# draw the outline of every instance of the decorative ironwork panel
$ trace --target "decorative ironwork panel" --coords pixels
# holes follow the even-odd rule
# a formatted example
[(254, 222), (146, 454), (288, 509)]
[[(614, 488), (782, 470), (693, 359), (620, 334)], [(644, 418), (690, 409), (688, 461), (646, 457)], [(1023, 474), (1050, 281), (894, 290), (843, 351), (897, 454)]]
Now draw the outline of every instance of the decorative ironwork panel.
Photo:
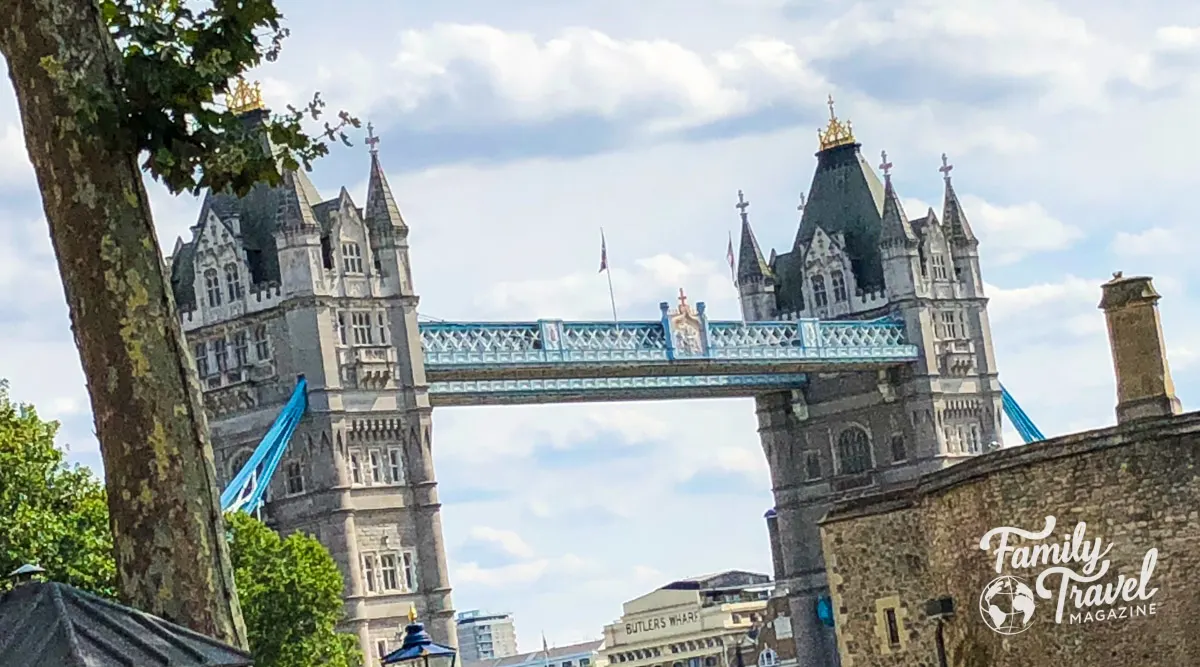
[(699, 335), (679, 336), (680, 340), (668, 342), (668, 332), (687, 324), (680, 315), (671, 315), (680, 321), (670, 321), (666, 314), (661, 322), (567, 322), (546, 319), (531, 323), (421, 323), (420, 328), (427, 366), (496, 365), (661, 361), (691, 359), (777, 361), (820, 359), (839, 361), (903, 360), (916, 358), (916, 347), (906, 344), (903, 325), (887, 319), (867, 322), (824, 322), (810, 319), (791, 322), (710, 322), (695, 318), (704, 325)]

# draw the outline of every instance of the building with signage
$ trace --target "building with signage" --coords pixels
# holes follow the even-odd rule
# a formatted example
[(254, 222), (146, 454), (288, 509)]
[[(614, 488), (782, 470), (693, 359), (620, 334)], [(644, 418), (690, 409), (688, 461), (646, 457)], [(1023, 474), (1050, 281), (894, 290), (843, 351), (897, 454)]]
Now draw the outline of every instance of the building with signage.
[(514, 623), (512, 615), (507, 613), (489, 613), (478, 610), (472, 610), (459, 613), (456, 618), (456, 630), (459, 647), (459, 659), (465, 663), (517, 656), (517, 648)]
[(821, 524), (841, 664), (862, 667), (1032, 666), (1178, 667), (1200, 664), (1200, 517), (1200, 412), (1182, 413), (1170, 375), (1156, 305), (1158, 297), (1149, 279), (1118, 276), (1104, 286), (1100, 306), (1106, 313), (1117, 386), (1116, 426), (996, 451), (923, 477), (910, 486), (837, 504)]
[(677, 581), (624, 604), (622, 619), (605, 627), (601, 658), (613, 667), (737, 667), (729, 663), (726, 648), (747, 641), (747, 634), (761, 621), (774, 585), (770, 576), (742, 571), (727, 571), (721, 573)]
[(549, 647), (535, 652), (518, 654), (486, 660), (464, 661), (461, 667), (597, 667), (602, 642), (598, 640), (559, 647)]

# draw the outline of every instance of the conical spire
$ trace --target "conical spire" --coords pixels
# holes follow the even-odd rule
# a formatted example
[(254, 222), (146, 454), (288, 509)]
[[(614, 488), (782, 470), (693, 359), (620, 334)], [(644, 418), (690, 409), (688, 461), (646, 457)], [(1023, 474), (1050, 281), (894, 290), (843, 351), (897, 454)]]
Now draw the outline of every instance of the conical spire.
[(943, 174), (945, 186), (942, 222), (945, 227), (947, 239), (953, 244), (966, 245), (974, 244), (978, 242), (969, 224), (952, 184), (950, 174), (953, 168), (948, 162), (947, 156), (943, 153), (941, 157), (943, 166), (938, 170)]
[(880, 241), (881, 245), (888, 245), (892, 243), (916, 244), (916, 236), (908, 220), (898, 196), (892, 184), (890, 170), (893, 165), (888, 161), (886, 151), (881, 152), (882, 161), (880, 168), (884, 176), (884, 204), (881, 219), (881, 232)]
[(771, 270), (766, 262), (752, 231), (748, 218), (747, 210), (750, 204), (745, 198), (743, 192), (739, 189), (736, 208), (740, 211), (741, 223), (740, 245), (738, 257), (737, 276), (739, 283), (761, 279), (771, 275)]
[(287, 171), (283, 174), (280, 186), (281, 193), (277, 215), (277, 228), (284, 230), (315, 230), (319, 228), (312, 209), (312, 199), (309, 195), (315, 194), (315, 190), (304, 174), (292, 171)]
[(396, 203), (378, 157), (378, 148), (379, 138), (374, 135), (373, 125), (368, 122), (368, 137), (366, 142), (370, 148), (371, 164), (365, 209), (365, 220), (369, 228), (376, 229), (389, 225), (398, 229), (408, 229)]

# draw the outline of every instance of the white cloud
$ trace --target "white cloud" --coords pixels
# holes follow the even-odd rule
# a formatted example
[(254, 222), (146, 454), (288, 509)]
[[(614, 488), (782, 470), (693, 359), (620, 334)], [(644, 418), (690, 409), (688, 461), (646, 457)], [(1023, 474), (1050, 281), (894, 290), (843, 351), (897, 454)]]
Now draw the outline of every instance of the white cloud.
[(1074, 276), (1067, 276), (1057, 282), (1049, 282), (1021, 287), (1005, 289), (990, 285), (986, 286), (989, 303), (988, 310), (990, 319), (994, 322), (1001, 322), (1018, 316), (1029, 317), (1033, 311), (1045, 314), (1049, 312), (1062, 314), (1064, 308), (1078, 309), (1086, 305), (1094, 309), (1099, 300), (1101, 280), (1088, 280)]
[(1193, 242), (1195, 234), (1189, 230), (1154, 227), (1138, 232), (1118, 232), (1112, 243), (1112, 251), (1117, 255), (1159, 257), (1170, 255), (1190, 254), (1194, 248)]
[(1062, 250), (1083, 238), (1083, 231), (1075, 226), (1064, 223), (1046, 211), (1041, 204), (1034, 202), (1005, 206), (990, 203), (976, 196), (966, 195), (959, 198), (968, 212), (968, 217), (981, 243), (985, 244), (994, 263), (1013, 263), (1033, 253)]
[(534, 551), (515, 531), (505, 530), (484, 526), (474, 526), (469, 533), (469, 539), (476, 541), (491, 544), (500, 548), (504, 553), (517, 558), (527, 559), (534, 557)]
[(577, 575), (586, 571), (594, 566), (587, 560), (574, 554), (567, 554), (557, 558), (543, 558), (492, 568), (485, 568), (473, 562), (466, 562), (453, 570), (453, 580), (456, 584), (481, 585), (486, 587), (514, 589), (532, 584), (545, 577), (556, 575)]

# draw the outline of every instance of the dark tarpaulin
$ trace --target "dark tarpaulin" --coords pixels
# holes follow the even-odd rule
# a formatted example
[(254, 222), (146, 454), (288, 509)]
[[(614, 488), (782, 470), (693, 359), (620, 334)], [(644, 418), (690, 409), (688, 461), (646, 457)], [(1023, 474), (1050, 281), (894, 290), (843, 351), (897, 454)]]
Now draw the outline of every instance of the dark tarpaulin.
[(4, 667), (155, 667), (249, 667), (254, 664), (247, 653), (164, 620), (59, 583), (25, 583), (0, 596), (0, 664)]

